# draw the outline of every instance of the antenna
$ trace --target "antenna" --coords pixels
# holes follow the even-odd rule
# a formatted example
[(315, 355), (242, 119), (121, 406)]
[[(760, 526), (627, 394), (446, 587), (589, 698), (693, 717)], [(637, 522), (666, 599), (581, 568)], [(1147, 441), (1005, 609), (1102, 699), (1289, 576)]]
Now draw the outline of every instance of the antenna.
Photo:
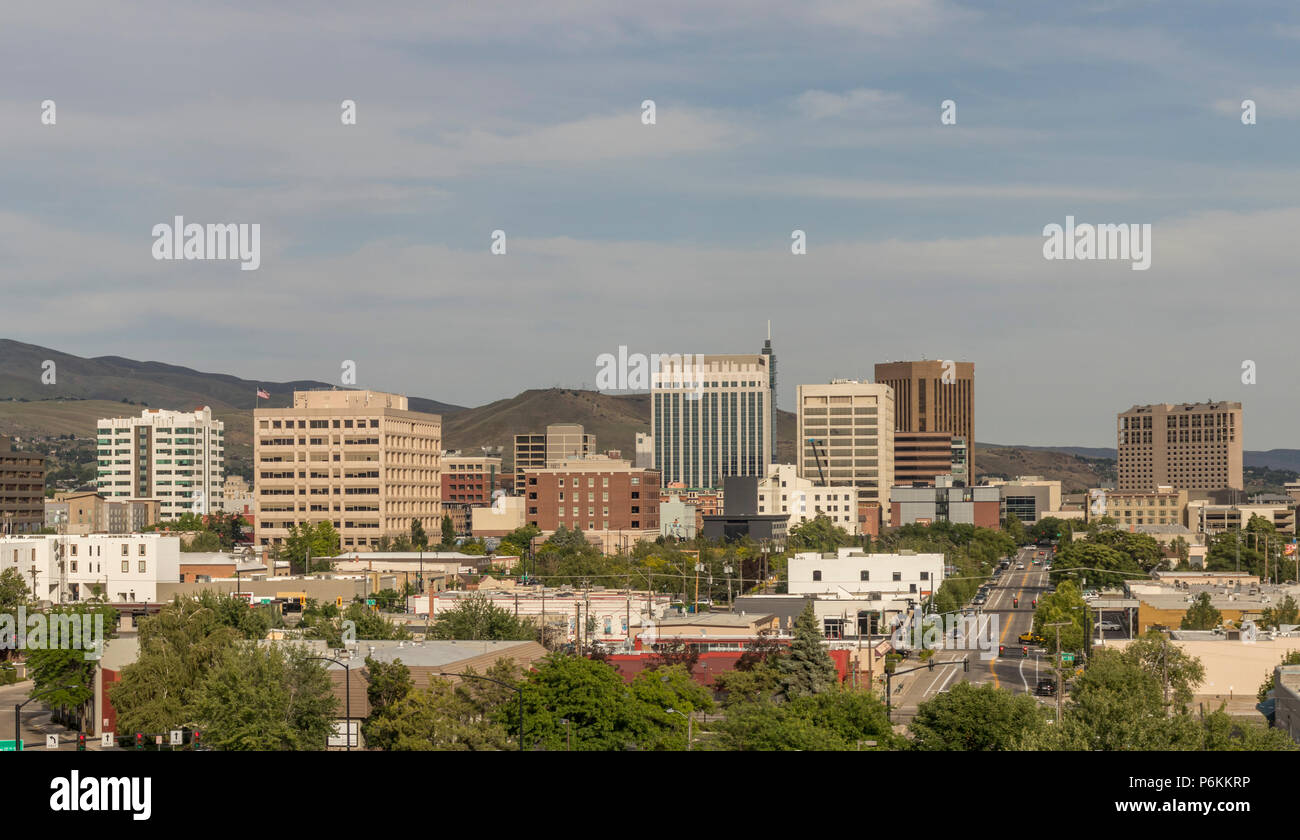
[(767, 324), (767, 340), (770, 341), (771, 339), (771, 321), (772, 320), (768, 319)]

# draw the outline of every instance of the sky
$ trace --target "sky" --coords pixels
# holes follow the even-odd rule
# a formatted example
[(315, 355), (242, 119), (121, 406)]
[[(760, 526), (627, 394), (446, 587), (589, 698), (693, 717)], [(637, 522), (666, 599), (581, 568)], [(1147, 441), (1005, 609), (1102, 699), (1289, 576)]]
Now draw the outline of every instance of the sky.
[[(935, 0), (674, 0), (640, 4), (585, 0), (520, 3), (121, 2), (75, 1), (0, 6), (0, 291), (7, 311), (0, 335), (84, 356), (118, 355), (258, 379), (339, 381), (345, 360), (356, 363), (356, 385), (475, 406), (541, 386), (594, 387), (601, 353), (758, 353), (770, 327), (779, 363), (778, 406), (792, 408), (796, 384), (872, 376), (875, 362), (927, 358), (975, 362), (977, 440), (1004, 444), (1115, 446), (1115, 414), (1136, 403), (1241, 400), (1246, 449), (1296, 447), (1296, 231), (1300, 226), (1300, 9), (1291, 3), (1111, 2), (1037, 4)], [(244, 272), (237, 261), (154, 260), (154, 226), (180, 215), (188, 222), (260, 224), (260, 268)], [(1151, 267), (1135, 272), (1127, 260), (1045, 260), (1043, 227), (1070, 217), (1091, 224), (1151, 224)], [(1242, 100), (1255, 101), (1256, 123), (1242, 124)], [(342, 101), (355, 102), (356, 124), (342, 124)], [(805, 232), (806, 254), (791, 253), (794, 230)], [(505, 232), (505, 254), (492, 254), (493, 231)], [(941, 121), (943, 101), (955, 103), (955, 124)], [(643, 101), (654, 100), (655, 122), (644, 124)]]

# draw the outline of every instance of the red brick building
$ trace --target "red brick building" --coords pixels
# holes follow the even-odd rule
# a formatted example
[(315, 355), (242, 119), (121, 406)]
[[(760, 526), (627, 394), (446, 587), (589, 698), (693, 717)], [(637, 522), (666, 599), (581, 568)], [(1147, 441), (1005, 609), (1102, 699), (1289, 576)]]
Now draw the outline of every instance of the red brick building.
[(501, 472), (502, 459), (500, 455), (478, 454), (465, 454), (455, 450), (443, 452), (441, 475), (441, 498), (444, 503), (457, 502), (478, 506), (491, 504), (493, 490), (497, 489)]
[(594, 456), (566, 461), (561, 467), (525, 471), (524, 475), (525, 497), (525, 521), (545, 531), (553, 531), (561, 526), (586, 531), (631, 530), (658, 530), (659, 524), (660, 490), (661, 476), (657, 470), (632, 467), (629, 461)]

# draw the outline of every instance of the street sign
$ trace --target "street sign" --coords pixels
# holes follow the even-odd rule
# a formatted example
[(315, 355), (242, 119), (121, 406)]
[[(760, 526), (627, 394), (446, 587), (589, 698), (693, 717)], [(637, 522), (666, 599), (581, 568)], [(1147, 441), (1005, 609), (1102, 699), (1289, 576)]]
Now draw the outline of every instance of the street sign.
[(59, 746), (59, 736), (56, 734), (46, 734), (46, 749), (58, 750)]
[(163, 736), (158, 734), (155, 738), (155, 744), (160, 747), (163, 743)]
[(173, 746), (183, 745), (183, 730), (171, 730), (169, 733), (169, 744)]
[(374, 599), (367, 599), (366, 604), (368, 606), (375, 606), (376, 604), (376, 600)]
[(105, 748), (111, 748), (115, 746), (115, 736), (113, 732), (104, 732), (101, 737), (101, 746)]
[(0, 751), (23, 751), (23, 743), (20, 739), (17, 743), (16, 749), (14, 740), (0, 740)]
[(1074, 660), (1074, 653), (1064, 653), (1064, 651), (1061, 655), (1061, 661), (1063, 665), (1073, 664)]

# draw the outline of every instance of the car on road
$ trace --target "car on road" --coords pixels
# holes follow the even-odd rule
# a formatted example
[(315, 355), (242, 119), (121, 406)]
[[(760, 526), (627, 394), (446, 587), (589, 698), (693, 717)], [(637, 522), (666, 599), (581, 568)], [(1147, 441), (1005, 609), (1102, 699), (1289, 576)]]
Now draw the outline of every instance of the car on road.
[(1034, 634), (1031, 632), (1027, 632), (1020, 635), (1017, 639), (1023, 644), (1027, 644), (1042, 645), (1046, 644), (1046, 640), (1042, 636)]
[(1056, 693), (1056, 681), (1052, 678), (1040, 678), (1037, 682), (1035, 689), (1035, 694), (1039, 696), (1054, 696)]
[(1015, 568), (1018, 570), (1023, 570), (1026, 566), (1022, 563), (1017, 563)]

